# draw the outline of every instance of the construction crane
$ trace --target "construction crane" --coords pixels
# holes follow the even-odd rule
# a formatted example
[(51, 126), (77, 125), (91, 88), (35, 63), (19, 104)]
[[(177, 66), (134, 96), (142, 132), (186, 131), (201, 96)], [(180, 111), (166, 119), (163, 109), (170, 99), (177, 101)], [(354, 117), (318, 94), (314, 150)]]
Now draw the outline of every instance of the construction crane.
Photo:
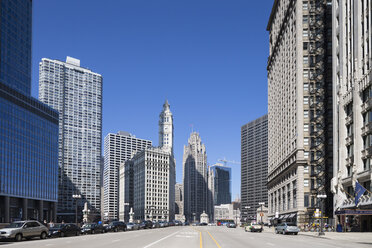
[(226, 160), (226, 158), (222, 159), (218, 159), (218, 161), (223, 163), (225, 167), (226, 165), (227, 167), (227, 163), (240, 165), (240, 162)]

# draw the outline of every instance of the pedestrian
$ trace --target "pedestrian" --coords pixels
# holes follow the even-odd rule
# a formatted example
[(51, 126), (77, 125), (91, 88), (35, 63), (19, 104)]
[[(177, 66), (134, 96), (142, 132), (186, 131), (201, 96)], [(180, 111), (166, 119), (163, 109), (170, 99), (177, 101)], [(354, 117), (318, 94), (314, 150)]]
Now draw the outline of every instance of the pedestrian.
[(62, 220), (62, 224), (65, 224), (64, 220)]
[(53, 228), (54, 226), (54, 222), (51, 220), (49, 224), (49, 228)]
[(47, 228), (48, 225), (46, 220), (43, 221), (44, 226), (46, 226)]

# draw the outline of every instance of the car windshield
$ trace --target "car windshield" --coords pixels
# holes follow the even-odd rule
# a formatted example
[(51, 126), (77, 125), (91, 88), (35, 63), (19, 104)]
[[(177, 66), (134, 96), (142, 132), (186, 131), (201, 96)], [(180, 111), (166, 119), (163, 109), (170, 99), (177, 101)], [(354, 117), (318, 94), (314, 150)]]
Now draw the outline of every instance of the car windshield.
[(24, 222), (13, 222), (15, 223), (11, 223), (11, 224), (6, 227), (8, 228), (19, 228), (23, 226)]
[(130, 222), (128, 223), (126, 224), (128, 225), (133, 225), (135, 224)]
[(287, 223), (287, 226), (297, 226), (293, 223)]
[(82, 227), (87, 228), (91, 228), (92, 226), (92, 224), (86, 224)]

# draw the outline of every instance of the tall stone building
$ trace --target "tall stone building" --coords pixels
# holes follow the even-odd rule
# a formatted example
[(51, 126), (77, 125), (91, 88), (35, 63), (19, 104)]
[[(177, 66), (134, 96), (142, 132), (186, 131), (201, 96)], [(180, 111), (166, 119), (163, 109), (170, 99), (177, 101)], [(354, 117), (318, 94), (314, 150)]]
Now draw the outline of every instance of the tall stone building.
[[(148, 147), (136, 153), (131, 159), (126, 161), (120, 168), (119, 174), (120, 178), (119, 192), (124, 192), (119, 194), (119, 212), (120, 219), (127, 220), (130, 208), (133, 207), (134, 213), (134, 219), (139, 220), (148, 219), (157, 221), (162, 220), (173, 220), (175, 216), (175, 160), (173, 156), (173, 139), (174, 135), (173, 118), (168, 101), (163, 104), (163, 109), (159, 117), (159, 135), (160, 147)], [(125, 207), (126, 202), (129, 206)]]
[[(372, 193), (367, 193), (372, 191), (371, 181), (372, 175), (371, 168), (372, 146), (372, 50), (371, 42), (372, 36), (372, 16), (372, 4), (370, 0), (353, 1), (335, 0), (333, 4), (333, 51), (334, 105), (334, 164), (332, 186), (334, 194), (334, 207), (336, 211), (337, 223), (341, 223), (346, 228), (346, 223), (356, 231), (372, 231), (372, 215), (368, 214), (360, 215), (355, 215), (351, 209), (364, 210), (372, 208)], [(355, 187), (356, 180), (368, 190), (360, 200), (356, 208), (354, 199)]]
[(241, 127), (241, 192), (242, 218), (246, 221), (252, 221), (256, 216), (256, 211), (258, 207), (260, 207), (259, 203), (264, 202), (266, 207), (268, 202), (267, 180), (268, 162), (268, 116), (265, 115), (257, 119), (246, 124)]
[(40, 220), (55, 221), (58, 189), (58, 112), (46, 105), (31, 96), (31, 66), (32, 44), (32, 0), (1, 0), (0, 5), (0, 90), (0, 223), (7, 223), (17, 220), (26, 220), (31, 218)]
[(187, 221), (200, 221), (200, 216), (204, 211), (210, 216), (210, 199), (208, 185), (208, 178), (207, 157), (205, 145), (202, 142), (198, 133), (192, 132), (188, 141), (188, 145), (184, 146), (183, 165), (184, 209), (185, 217)]
[(179, 183), (176, 183), (175, 186), (175, 214), (178, 215), (183, 215), (183, 185)]
[[(67, 57), (66, 62), (43, 58), (39, 65), (39, 99), (46, 104), (59, 111), (59, 173), (58, 204), (58, 221), (74, 222), (75, 218), (75, 206), (78, 205), (79, 220), (82, 218), (82, 210), (86, 201), (92, 215), (100, 216), (100, 175), (101, 153), (102, 129), (102, 75), (80, 66), (80, 60), (71, 57)], [(73, 194), (81, 194), (81, 199), (73, 199)]]
[(119, 177), (118, 173), (120, 164), (125, 163), (125, 161), (131, 158), (133, 154), (146, 148), (152, 146), (152, 141), (137, 138), (133, 135), (127, 132), (120, 131), (116, 134), (110, 133), (105, 136), (104, 143), (104, 153), (105, 159), (103, 176), (104, 196), (103, 194), (104, 202), (104, 214), (105, 218), (110, 220), (114, 219), (118, 219), (119, 205), (118, 206), (119, 192), (119, 186), (118, 188), (119, 181)]
[(333, 145), (332, 137), (333, 133), (332, 104), (332, 31), (331, 11), (332, 7), (330, 0), (306, 0), (302, 1), (288, 0), (275, 0), (267, 28), (269, 32), (270, 50), (267, 67), (268, 73), (268, 132), (269, 146), (268, 177), (269, 217), (273, 218), (275, 222), (288, 221), (294, 221), (300, 225), (311, 222), (315, 209), (320, 207), (320, 203), (317, 199), (317, 195), (327, 195), (325, 216), (332, 217), (333, 207), (330, 186), (333, 170)]

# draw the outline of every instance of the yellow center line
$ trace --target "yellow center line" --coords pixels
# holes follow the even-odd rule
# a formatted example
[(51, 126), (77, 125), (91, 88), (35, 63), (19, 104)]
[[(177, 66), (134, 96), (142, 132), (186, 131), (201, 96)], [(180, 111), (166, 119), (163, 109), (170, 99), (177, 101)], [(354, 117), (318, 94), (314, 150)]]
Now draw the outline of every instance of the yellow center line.
[(200, 237), (200, 248), (204, 247), (202, 245), (202, 235), (201, 231), (199, 231)]
[(216, 244), (218, 248), (222, 248), (221, 247), (215, 239), (210, 233), (211, 232), (207, 231), (209, 235), (215, 243)]

